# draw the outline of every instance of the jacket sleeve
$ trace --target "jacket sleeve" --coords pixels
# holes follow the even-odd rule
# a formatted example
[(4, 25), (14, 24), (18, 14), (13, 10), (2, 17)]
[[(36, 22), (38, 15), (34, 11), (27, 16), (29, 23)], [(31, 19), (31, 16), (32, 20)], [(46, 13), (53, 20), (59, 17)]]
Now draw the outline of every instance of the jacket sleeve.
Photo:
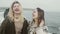
[(2, 23), (1, 26), (0, 30), (0, 34), (5, 34), (5, 32), (7, 25), (8, 21), (7, 18), (5, 18)]

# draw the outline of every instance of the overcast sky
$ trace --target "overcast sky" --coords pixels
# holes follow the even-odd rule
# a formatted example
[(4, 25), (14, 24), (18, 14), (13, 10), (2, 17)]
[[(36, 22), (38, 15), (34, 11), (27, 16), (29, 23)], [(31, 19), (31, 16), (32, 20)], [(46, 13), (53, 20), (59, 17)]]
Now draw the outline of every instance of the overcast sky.
[[(33, 9), (37, 7), (39, 7), (46, 11), (56, 11), (54, 12), (59, 11), (60, 11), (60, 0), (17, 0), (22, 4), (23, 8), (33, 8)], [(0, 7), (10, 7), (12, 2), (16, 0), (0, 0)]]

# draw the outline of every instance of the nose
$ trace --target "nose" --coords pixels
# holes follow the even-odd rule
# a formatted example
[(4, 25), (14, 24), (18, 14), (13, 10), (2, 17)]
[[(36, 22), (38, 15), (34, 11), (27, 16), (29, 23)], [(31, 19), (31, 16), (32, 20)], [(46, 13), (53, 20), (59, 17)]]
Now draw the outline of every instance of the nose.
[(18, 8), (16, 5), (16, 10)]

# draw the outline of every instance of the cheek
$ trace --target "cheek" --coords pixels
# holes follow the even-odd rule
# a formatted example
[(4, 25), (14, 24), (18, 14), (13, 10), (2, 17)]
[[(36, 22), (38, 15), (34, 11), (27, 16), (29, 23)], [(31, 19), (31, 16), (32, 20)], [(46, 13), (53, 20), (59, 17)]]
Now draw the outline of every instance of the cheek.
[(38, 14), (36, 14), (36, 19), (38, 16)]
[(33, 13), (34, 16), (32, 17), (37, 18), (38, 16), (38, 14), (37, 13)]
[(15, 11), (15, 8), (13, 8), (13, 11)]
[(38, 13), (37, 12), (35, 13), (36, 17), (38, 17)]
[(22, 11), (22, 7), (19, 7), (19, 10)]

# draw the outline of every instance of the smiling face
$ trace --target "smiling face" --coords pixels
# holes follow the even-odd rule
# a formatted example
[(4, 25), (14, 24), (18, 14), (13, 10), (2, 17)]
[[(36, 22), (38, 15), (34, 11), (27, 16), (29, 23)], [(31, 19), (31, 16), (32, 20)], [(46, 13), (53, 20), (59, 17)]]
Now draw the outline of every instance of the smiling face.
[[(33, 11), (32, 16), (33, 14), (33, 20), (35, 23), (37, 19), (37, 26), (38, 26), (42, 23), (43, 23), (42, 20), (45, 21), (44, 18), (44, 11), (42, 9), (38, 8), (37, 8)], [(41, 24), (44, 25), (45, 25), (45, 24)]]
[(14, 13), (18, 14), (22, 12), (22, 6), (20, 4), (16, 3), (12, 6), (14, 7), (12, 8)]
[(38, 17), (38, 11), (35, 9), (32, 14), (33, 15), (33, 19), (37, 19)]

